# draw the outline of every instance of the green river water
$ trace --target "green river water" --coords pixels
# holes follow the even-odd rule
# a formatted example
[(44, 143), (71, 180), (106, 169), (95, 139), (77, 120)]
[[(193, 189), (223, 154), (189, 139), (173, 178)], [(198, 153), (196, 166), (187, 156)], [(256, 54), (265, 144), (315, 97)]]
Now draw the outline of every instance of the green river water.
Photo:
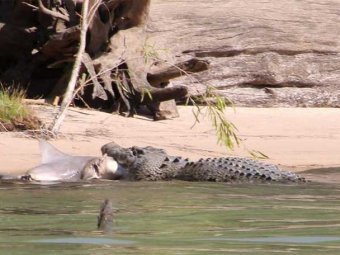
[[(1, 183), (0, 188), (0, 255), (39, 254), (56, 254), (60, 255), (73, 254), (215, 254), (319, 254), (336, 255), (340, 254), (340, 185), (322, 184), (288, 185), (250, 185), (210, 183), (170, 182), (106, 182), (48, 185), (26, 184), (11, 184)], [(115, 211), (113, 233), (105, 234), (96, 229), (97, 217), (100, 206), (106, 197), (112, 201)]]

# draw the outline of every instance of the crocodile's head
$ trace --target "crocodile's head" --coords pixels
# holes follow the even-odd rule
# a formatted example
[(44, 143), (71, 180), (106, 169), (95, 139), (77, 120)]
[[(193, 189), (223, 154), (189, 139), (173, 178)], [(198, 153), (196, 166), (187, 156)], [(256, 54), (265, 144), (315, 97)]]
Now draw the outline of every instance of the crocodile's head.
[(134, 164), (136, 160), (136, 156), (132, 150), (128, 148), (124, 148), (113, 142), (112, 142), (102, 146), (101, 150), (104, 156), (106, 154), (111, 157), (116, 161), (118, 162), (118, 164), (124, 167), (129, 167)]

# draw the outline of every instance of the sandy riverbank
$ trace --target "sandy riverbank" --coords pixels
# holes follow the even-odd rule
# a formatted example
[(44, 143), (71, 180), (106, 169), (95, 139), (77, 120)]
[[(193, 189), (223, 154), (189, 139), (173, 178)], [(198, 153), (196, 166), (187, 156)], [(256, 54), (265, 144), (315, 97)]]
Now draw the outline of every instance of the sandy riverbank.
[[(179, 107), (180, 118), (169, 120), (154, 122), (144, 117), (126, 118), (116, 115), (89, 110), (74, 108), (70, 110), (67, 118), (62, 127), (63, 137), (50, 141), (62, 151), (76, 155), (100, 155), (100, 147), (107, 142), (114, 141), (124, 146), (130, 146), (134, 145), (143, 146), (149, 145), (166, 149), (169, 154), (180, 155), (191, 158), (223, 156), (230, 155), (249, 156), (248, 152), (242, 147), (232, 152), (227, 151), (216, 143), (215, 132), (208, 118), (204, 118), (192, 128), (195, 118), (191, 112), (193, 108), (187, 107)], [(270, 157), (267, 162), (283, 165), (283, 168), (298, 171), (315, 168), (325, 168), (340, 167), (340, 109), (328, 108), (236, 108), (235, 112), (230, 110), (226, 113), (229, 119), (238, 127), (240, 136), (244, 141), (244, 145), (249, 149), (261, 151)], [(1, 133), (0, 138), (0, 152), (1, 172), (10, 173), (21, 173), (39, 163), (40, 158), (37, 140), (28, 137), (19, 133)], [(50, 121), (52, 108), (44, 106), (35, 106), (37, 112), (46, 122)]]

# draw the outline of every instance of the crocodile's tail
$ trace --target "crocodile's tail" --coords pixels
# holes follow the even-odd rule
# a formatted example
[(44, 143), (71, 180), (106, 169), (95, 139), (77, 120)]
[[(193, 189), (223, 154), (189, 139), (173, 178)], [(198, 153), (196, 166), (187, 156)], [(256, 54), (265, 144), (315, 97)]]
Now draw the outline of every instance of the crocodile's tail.
[(270, 181), (277, 182), (306, 182), (306, 179), (292, 172), (281, 170), (278, 166), (271, 164), (267, 164), (256, 160), (244, 158), (232, 157), (225, 157), (227, 158), (201, 159), (196, 162), (187, 163), (177, 177), (178, 179), (192, 181), (205, 181), (228, 182), (248, 181), (251, 182), (266, 182)]

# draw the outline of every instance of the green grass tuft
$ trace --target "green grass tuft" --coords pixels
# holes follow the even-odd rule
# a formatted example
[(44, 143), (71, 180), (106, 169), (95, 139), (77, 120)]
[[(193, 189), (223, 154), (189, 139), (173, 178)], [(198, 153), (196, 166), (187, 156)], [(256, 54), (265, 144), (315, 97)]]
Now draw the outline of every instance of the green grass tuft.
[(26, 118), (30, 115), (28, 110), (22, 102), (23, 99), (25, 95), (24, 91), (16, 90), (10, 93), (9, 91), (3, 90), (1, 91), (0, 92), (0, 121), (3, 123), (10, 123), (14, 120), (21, 120)]

